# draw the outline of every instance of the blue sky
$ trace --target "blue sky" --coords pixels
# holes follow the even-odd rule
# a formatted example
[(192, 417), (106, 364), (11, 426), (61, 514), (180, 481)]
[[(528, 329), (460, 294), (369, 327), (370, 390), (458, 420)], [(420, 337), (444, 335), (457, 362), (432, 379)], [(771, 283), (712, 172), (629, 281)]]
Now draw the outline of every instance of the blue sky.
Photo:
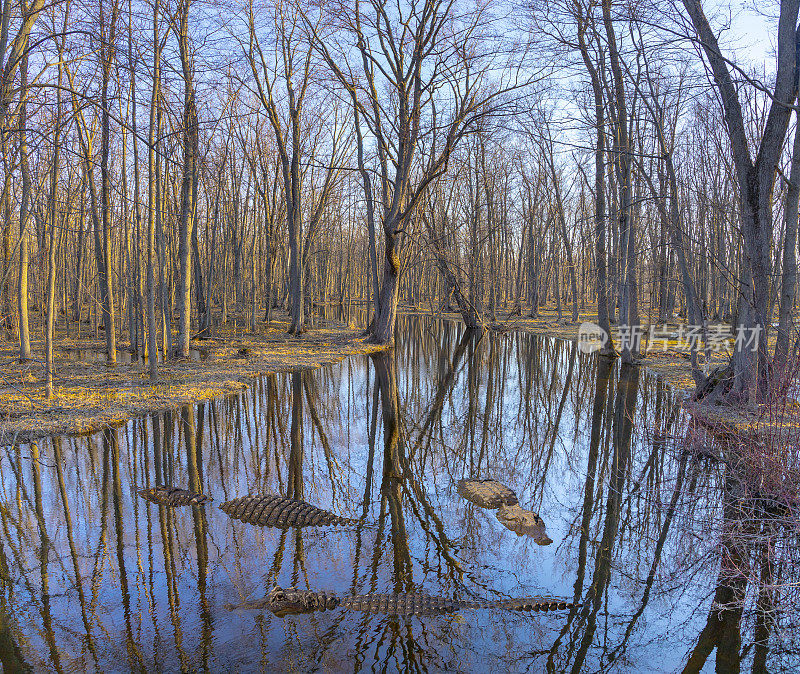
[[(733, 13), (731, 30), (723, 37), (723, 41), (733, 49), (741, 66), (745, 61), (755, 64), (767, 63), (767, 70), (774, 70), (775, 48), (775, 42), (777, 19), (766, 17), (752, 9), (753, 3), (731, 2), (731, 9)], [(772, 5), (768, 11), (777, 17), (778, 3), (770, 0), (755, 0), (759, 2)]]

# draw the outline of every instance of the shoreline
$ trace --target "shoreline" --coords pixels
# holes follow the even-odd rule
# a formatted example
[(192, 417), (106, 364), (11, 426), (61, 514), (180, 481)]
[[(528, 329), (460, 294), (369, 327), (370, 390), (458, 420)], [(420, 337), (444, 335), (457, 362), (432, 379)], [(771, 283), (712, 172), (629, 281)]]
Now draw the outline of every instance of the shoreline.
[[(57, 342), (55, 397), (49, 401), (44, 396), (43, 361), (16, 362), (16, 342), (0, 342), (0, 359), (6, 364), (0, 382), (0, 445), (31, 441), (51, 435), (86, 434), (121, 425), (136, 417), (234, 393), (248, 387), (258, 376), (301, 369), (312, 369), (339, 362), (349, 356), (383, 351), (389, 347), (365, 343), (361, 329), (328, 319), (299, 337), (287, 335), (288, 319), (281, 315), (267, 327), (261, 324), (254, 334), (242, 333), (234, 326), (217, 327), (215, 338), (191, 341), (194, 358), (172, 360), (159, 364), (159, 381), (152, 384), (145, 364), (134, 359), (109, 367), (103, 359), (105, 341), (92, 337), (78, 340), (61, 335)], [(682, 407), (695, 414), (701, 412), (687, 398), (694, 389), (688, 358), (688, 350), (681, 350), (673, 339), (667, 343), (667, 349), (653, 348), (636, 362), (662, 377), (678, 395), (683, 395)], [(575, 323), (563, 318), (559, 321), (555, 309), (545, 308), (537, 318), (510, 316), (498, 323), (503, 329), (577, 342), (580, 323), (597, 319), (590, 306)], [(753, 420), (747, 410), (704, 409), (702, 416), (716, 417), (740, 427)], [(406, 311), (402, 313), (461, 321), (460, 314), (418, 310)], [(726, 363), (724, 352), (712, 355), (712, 365)], [(34, 355), (40, 355), (43, 349), (42, 339), (32, 342)]]
[[(661, 340), (637, 359), (636, 364), (660, 376), (680, 398), (681, 407), (703, 426), (716, 432), (726, 433), (741, 437), (775, 440), (786, 437), (787, 429), (800, 427), (800, 400), (780, 409), (753, 406), (737, 407), (722, 405), (706, 405), (690, 400), (695, 388), (689, 360), (690, 356), (688, 348), (681, 348), (675, 339), (666, 341), (666, 350), (662, 349)], [(596, 307), (589, 306), (579, 312), (578, 322), (570, 322), (571, 310), (562, 309), (562, 320), (558, 319), (557, 311), (550, 307), (542, 308), (537, 318), (503, 315), (499, 312), (497, 325), (504, 330), (514, 330), (530, 334), (577, 342), (579, 325), (585, 321), (596, 323)], [(710, 367), (727, 364), (729, 356), (726, 351), (711, 351)], [(446, 319), (461, 318), (460, 314), (455, 312), (420, 312)], [(686, 323), (673, 319), (668, 325), (676, 330)], [(646, 324), (651, 317), (643, 314), (641, 323)], [(770, 335), (770, 347), (774, 347), (774, 335)], [(703, 353), (698, 353), (702, 364)]]
[[(336, 321), (326, 321), (298, 337), (286, 335), (289, 322), (282, 317), (265, 326), (261, 324), (254, 334), (239, 334), (228, 326), (215, 328), (218, 332), (212, 339), (192, 340), (191, 348), (204, 352), (200, 359), (178, 359), (159, 364), (158, 381), (151, 384), (146, 364), (135, 360), (110, 366), (102, 359), (105, 349), (104, 341), (93, 338), (77, 340), (59, 335), (56, 341), (56, 360), (55, 397), (48, 401), (44, 396), (44, 362), (38, 358), (43, 352), (43, 340), (32, 340), (33, 361), (17, 363), (18, 345), (14, 342), (0, 342), (0, 359), (4, 364), (0, 386), (0, 446), (32, 441), (51, 435), (87, 434), (119, 426), (136, 417), (234, 393), (248, 387), (258, 376), (301, 369), (311, 369), (338, 362), (349, 356), (379, 352), (387, 347), (365, 343), (360, 330)], [(125, 353), (126, 342), (119, 342), (118, 353)]]

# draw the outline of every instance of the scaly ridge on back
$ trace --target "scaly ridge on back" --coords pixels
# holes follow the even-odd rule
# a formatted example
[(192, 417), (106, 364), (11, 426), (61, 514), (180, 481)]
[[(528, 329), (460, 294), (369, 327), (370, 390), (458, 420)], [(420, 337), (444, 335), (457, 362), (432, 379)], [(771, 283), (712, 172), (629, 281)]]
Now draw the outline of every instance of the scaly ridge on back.
[(535, 612), (540, 611), (563, 610), (572, 608), (574, 604), (562, 599), (542, 597), (528, 597), (524, 598), (513, 598), (497, 600), (490, 602), (494, 607), (515, 611), (530, 611)]
[(306, 502), (274, 495), (250, 495), (233, 499), (220, 505), (220, 509), (231, 517), (252, 525), (283, 528), (313, 526), (332, 526), (356, 524), (358, 520), (342, 517)]
[(341, 605), (352, 610), (358, 610), (376, 614), (383, 614), (403, 616), (422, 616), (453, 613), (466, 608), (483, 608), (485, 603), (474, 601), (463, 601), (428, 595), (420, 592), (389, 594), (374, 593), (342, 597)]

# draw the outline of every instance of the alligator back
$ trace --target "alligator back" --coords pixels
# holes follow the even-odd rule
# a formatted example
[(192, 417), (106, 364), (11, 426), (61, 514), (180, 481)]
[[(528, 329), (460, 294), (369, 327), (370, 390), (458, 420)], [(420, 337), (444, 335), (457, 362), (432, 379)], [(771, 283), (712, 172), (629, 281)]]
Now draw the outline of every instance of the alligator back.
[(484, 606), (483, 602), (454, 600), (425, 594), (420, 592), (389, 594), (372, 593), (363, 595), (355, 595), (342, 597), (341, 604), (345, 608), (373, 613), (403, 616), (421, 616), (453, 613), (465, 608), (480, 608)]
[(514, 491), (505, 485), (493, 479), (477, 480), (460, 479), (457, 484), (458, 493), (464, 498), (477, 505), (484, 508), (495, 509), (505, 505), (514, 505), (519, 503), (517, 496)]
[(339, 516), (302, 501), (274, 495), (250, 495), (231, 500), (221, 504), (220, 509), (231, 517), (253, 525), (283, 528), (313, 526), (330, 526), (354, 524), (359, 521)]
[(203, 505), (213, 500), (213, 498), (203, 494), (176, 487), (158, 486), (148, 489), (143, 489), (138, 491), (139, 496), (151, 502), (161, 505), (172, 507), (191, 505)]
[(489, 601), (481, 600), (458, 600), (429, 595), (419, 592), (390, 594), (373, 593), (362, 595), (345, 596), (341, 598), (340, 605), (348, 609), (399, 616), (423, 616), (453, 613), (463, 609), (492, 609), (496, 608), (517, 611), (544, 611), (570, 608), (571, 604), (563, 600), (537, 597), (515, 598)]

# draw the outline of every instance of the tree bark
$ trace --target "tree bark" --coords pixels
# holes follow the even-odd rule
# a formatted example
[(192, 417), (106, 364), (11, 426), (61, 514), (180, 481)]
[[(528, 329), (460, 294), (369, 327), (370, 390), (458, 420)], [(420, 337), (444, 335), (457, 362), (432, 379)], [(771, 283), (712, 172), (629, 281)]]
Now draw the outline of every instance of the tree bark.
[(774, 353), (774, 371), (777, 376), (781, 376), (784, 370), (789, 352), (790, 332), (797, 285), (797, 260), (796, 256), (798, 217), (798, 202), (800, 198), (800, 125), (794, 135), (790, 173), (784, 209), (785, 230), (783, 248), (782, 277), (776, 345)]
[(188, 23), (191, 0), (182, 0), (181, 4), (179, 24), (177, 30), (184, 88), (183, 141), (184, 162), (181, 192), (181, 208), (179, 224), (179, 244), (178, 248), (179, 274), (177, 303), (178, 327), (176, 355), (182, 357), (188, 357), (191, 332), (191, 287), (192, 283), (191, 254), (191, 246), (194, 235), (197, 185), (197, 169), (199, 134), (193, 74), (194, 66), (189, 44)]
[(616, 354), (611, 336), (608, 290), (606, 241), (607, 224), (606, 215), (605, 144), (605, 111), (602, 84), (597, 70), (591, 58), (586, 40), (587, 21), (580, 12), (580, 5), (576, 3), (579, 24), (578, 35), (579, 45), (584, 64), (589, 74), (593, 93), (596, 138), (595, 143), (594, 209), (595, 261), (597, 272), (597, 281), (596, 285), (598, 324), (608, 335), (608, 339), (601, 348), (601, 354), (608, 356)]
[(744, 243), (744, 272), (740, 286), (740, 307), (737, 329), (743, 332), (755, 332), (758, 336), (757, 354), (741, 348), (735, 351), (732, 361), (734, 369), (734, 399), (749, 398), (752, 381), (756, 381), (756, 400), (763, 400), (768, 389), (770, 364), (767, 341), (770, 324), (769, 320), (771, 285), (772, 203), (775, 179), (793, 104), (797, 95), (797, 60), (798, 38), (797, 22), (800, 0), (781, 0), (778, 27), (778, 54), (774, 88), (770, 96), (771, 102), (754, 161), (750, 155), (750, 138), (746, 129), (739, 96), (731, 76), (728, 63), (722, 55), (717, 39), (708, 22), (699, 0), (682, 0), (698, 40), (711, 68), (725, 120), (738, 184), (741, 230)]

